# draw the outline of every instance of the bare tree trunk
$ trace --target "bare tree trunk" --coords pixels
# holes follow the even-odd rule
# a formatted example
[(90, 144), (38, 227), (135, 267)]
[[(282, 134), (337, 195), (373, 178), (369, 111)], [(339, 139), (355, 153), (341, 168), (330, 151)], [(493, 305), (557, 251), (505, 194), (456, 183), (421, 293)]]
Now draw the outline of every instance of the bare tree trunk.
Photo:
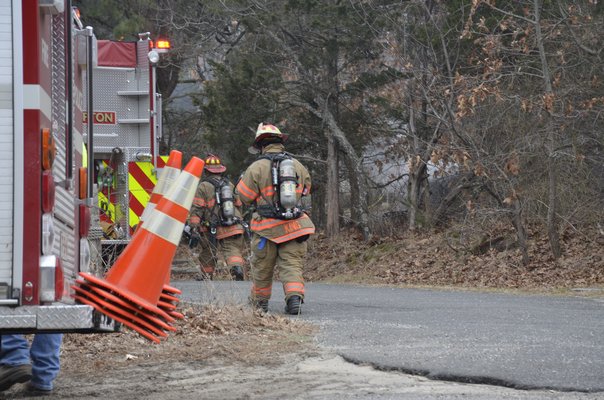
[(338, 124), (334, 116), (327, 106), (325, 99), (318, 95), (314, 102), (317, 104), (311, 104), (304, 102), (288, 100), (289, 103), (303, 108), (319, 118), (325, 123), (331, 132), (325, 135), (332, 135), (345, 159), (346, 165), (351, 167), (350, 175), (351, 185), (357, 185), (358, 189), (358, 195), (356, 200), (358, 204), (359, 219), (356, 222), (363, 235), (364, 240), (368, 241), (371, 237), (371, 232), (369, 228), (369, 218), (367, 198), (366, 196), (369, 187), (365, 173), (362, 166), (362, 160), (356, 153), (354, 148)]
[(553, 153), (554, 149), (551, 145), (552, 140), (550, 140), (550, 153), (548, 156), (548, 199), (547, 222), (548, 237), (553, 256), (556, 260), (560, 257), (562, 252), (559, 240), (557, 214), (557, 177), (556, 162)]
[(361, 212), (360, 211), (360, 207), (359, 200), (361, 195), (359, 191), (358, 182), (355, 176), (355, 171), (354, 166), (350, 163), (349, 159), (345, 159), (345, 162), (347, 170), (347, 174), (350, 187), (350, 212), (351, 220), (355, 223), (359, 222)]
[(359, 205), (359, 219), (357, 223), (362, 233), (365, 240), (369, 240), (371, 236), (369, 225), (369, 220), (367, 199), (365, 195), (368, 191), (368, 186), (362, 166), (362, 161), (347, 138), (345, 134), (338, 125), (334, 116), (326, 106), (324, 98), (317, 97), (315, 100), (322, 110), (320, 111), (313, 109), (313, 112), (318, 113), (325, 123), (333, 136), (346, 159), (346, 164), (354, 167), (350, 174), (352, 180), (351, 185), (357, 185), (359, 190), (358, 196), (356, 200)]
[[(327, 218), (326, 233), (328, 237), (332, 238), (339, 234), (339, 230), (340, 226), (339, 222), (340, 210), (339, 191), (340, 187), (339, 182), (339, 174), (338, 145), (330, 128), (325, 131), (327, 135), (328, 159), (328, 173), (326, 193), (327, 199)], [(331, 55), (327, 66), (329, 77), (328, 81), (331, 85), (327, 99), (327, 107), (337, 122), (339, 119), (339, 101), (338, 60), (338, 49), (336, 45), (329, 54)], [(336, 44), (338, 34), (337, 29), (334, 28), (333, 37)]]
[(417, 215), (419, 199), (419, 193), (421, 177), (421, 172), (419, 170), (409, 174), (408, 197), (409, 208), (408, 212), (409, 220), (409, 231), (415, 231), (417, 224)]
[(527, 234), (522, 217), (522, 206), (520, 200), (517, 198), (514, 202), (514, 208), (512, 216), (512, 222), (516, 229), (518, 244), (521, 250), (522, 254), (522, 260), (524, 265), (528, 265), (530, 261), (528, 253)]
[[(418, 164), (415, 159), (412, 159), (409, 170), (408, 193), (408, 209), (409, 223), (408, 230), (413, 232), (416, 228), (418, 206), (419, 204), (419, 199), (421, 179), (425, 165), (424, 163)], [(414, 140), (414, 148), (416, 155), (419, 151), (419, 143), (415, 121), (415, 113), (413, 105), (413, 92), (414, 88), (413, 81), (410, 79), (408, 89), (409, 93), (408, 97), (409, 121), (409, 131)]]
[(543, 42), (543, 36), (540, 24), (540, 18), (541, 0), (534, 0), (533, 4), (535, 19), (535, 29), (537, 44), (541, 61), (545, 92), (544, 103), (548, 144), (548, 200), (547, 223), (548, 237), (553, 255), (557, 260), (561, 255), (561, 248), (559, 240), (557, 216), (557, 165), (554, 152), (556, 143), (555, 133), (551, 114), (554, 106), (554, 95), (551, 80), (551, 76)]
[(327, 237), (332, 238), (336, 236), (339, 232), (339, 190), (338, 167), (338, 154), (337, 145), (332, 133), (328, 129), (327, 134), (328, 143), (327, 168), (326, 200), (326, 212), (327, 216), (326, 227), (326, 233)]
[[(530, 261), (528, 253), (528, 244), (527, 240), (528, 236), (522, 216), (522, 205), (519, 198), (515, 198), (513, 205), (514, 209), (510, 215), (511, 222), (514, 227), (515, 228), (519, 246), (522, 252), (522, 260), (524, 265), (527, 265)], [(504, 206), (503, 200), (491, 186), (487, 185), (482, 186), (486, 191), (489, 194), (498, 202), (499, 206), (503, 208)]]

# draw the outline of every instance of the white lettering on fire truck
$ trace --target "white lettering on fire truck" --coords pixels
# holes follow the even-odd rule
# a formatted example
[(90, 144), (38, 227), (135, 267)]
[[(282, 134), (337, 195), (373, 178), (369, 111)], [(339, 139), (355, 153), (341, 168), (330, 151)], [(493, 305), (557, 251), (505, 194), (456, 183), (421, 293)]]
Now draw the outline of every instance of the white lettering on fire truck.
[[(95, 111), (93, 114), (93, 118), (94, 124), (116, 124), (116, 113), (111, 111)], [(84, 111), (83, 116), (83, 122), (85, 125), (88, 121), (88, 113)]]

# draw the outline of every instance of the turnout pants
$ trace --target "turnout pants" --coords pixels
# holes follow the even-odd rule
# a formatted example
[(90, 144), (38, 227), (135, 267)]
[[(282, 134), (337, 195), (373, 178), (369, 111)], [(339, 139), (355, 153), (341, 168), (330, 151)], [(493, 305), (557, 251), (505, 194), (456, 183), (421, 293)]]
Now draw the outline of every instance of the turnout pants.
[(255, 233), (251, 243), (252, 253), (251, 272), (253, 283), (250, 301), (254, 302), (259, 300), (270, 299), (272, 290), (272, 284), (275, 267), (279, 267), (279, 276), (282, 282), (286, 302), (292, 295), (297, 295), (304, 299), (304, 281), (302, 276), (303, 266), (303, 261), (307, 251), (307, 241), (299, 242), (294, 239), (285, 243), (277, 244)]
[(244, 245), (243, 239), (243, 235), (239, 234), (212, 242), (209, 232), (204, 232), (200, 241), (200, 250), (199, 257), (201, 272), (210, 275), (214, 274), (218, 260), (218, 251), (221, 251), (229, 270), (233, 267), (238, 266), (243, 268), (244, 261), (242, 255), (242, 249)]

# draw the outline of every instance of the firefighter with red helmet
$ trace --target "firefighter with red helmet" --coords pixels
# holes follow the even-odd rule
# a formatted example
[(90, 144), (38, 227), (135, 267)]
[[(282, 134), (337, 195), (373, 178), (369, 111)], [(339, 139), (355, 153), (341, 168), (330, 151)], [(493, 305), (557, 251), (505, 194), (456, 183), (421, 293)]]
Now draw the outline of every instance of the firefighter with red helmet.
[(198, 186), (189, 218), (189, 223), (193, 238), (197, 239), (201, 248), (199, 257), (202, 279), (212, 279), (216, 268), (218, 251), (221, 250), (232, 277), (236, 280), (244, 280), (242, 249), (244, 244), (242, 218), (240, 209), (242, 204), (239, 198), (234, 192), (234, 186), (223, 173), (227, 170), (218, 157), (210, 153), (205, 160), (203, 179)]
[(285, 296), (285, 313), (296, 315), (300, 313), (304, 297), (303, 261), (307, 251), (307, 238), (315, 232), (314, 224), (302, 208), (301, 201), (302, 197), (309, 195), (311, 186), (310, 174), (304, 166), (285, 151), (284, 143), (287, 138), (275, 125), (260, 123), (257, 129), (252, 149), (261, 154), (258, 159), (248, 167), (237, 185), (237, 192), (244, 204), (256, 206), (250, 225), (253, 235), (251, 244), (252, 252), (252, 266), (251, 272), (253, 283), (250, 298), (252, 304), (266, 312), (271, 295), (274, 270), (277, 265)]

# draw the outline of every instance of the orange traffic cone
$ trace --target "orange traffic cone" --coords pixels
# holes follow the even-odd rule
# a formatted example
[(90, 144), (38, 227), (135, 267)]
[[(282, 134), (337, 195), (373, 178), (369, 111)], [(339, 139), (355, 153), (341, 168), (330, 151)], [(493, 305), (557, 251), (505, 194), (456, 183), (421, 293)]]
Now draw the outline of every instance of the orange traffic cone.
[(182, 163), (182, 153), (176, 150), (172, 150), (166, 163), (159, 175), (155, 186), (148, 202), (140, 218), (142, 224), (150, 215), (153, 210), (180, 174)]
[(204, 165), (203, 161), (194, 156), (158, 204), (103, 279), (81, 272), (82, 280), (76, 281), (76, 286), (72, 286), (77, 293), (73, 296), (80, 302), (91, 305), (101, 312), (125, 324), (156, 343), (159, 339), (155, 336), (164, 337), (162, 330), (174, 330), (168, 323), (175, 319), (157, 306), (177, 247), (187, 218)]
[[(157, 183), (154, 188), (149, 201), (141, 217), (141, 224), (148, 219), (159, 202), (164, 196), (179, 176), (182, 163), (182, 153), (176, 150), (172, 150), (168, 159), (158, 178)], [(174, 317), (181, 319), (185, 317), (182, 314), (173, 312), (179, 300), (177, 297), (168, 297), (164, 298), (164, 295), (169, 296), (173, 293), (180, 294), (180, 290), (170, 287), (170, 270), (167, 271), (165, 286), (162, 291), (158, 305), (159, 308), (165, 311), (169, 314), (175, 314)], [(168, 304), (164, 308), (164, 303)]]

